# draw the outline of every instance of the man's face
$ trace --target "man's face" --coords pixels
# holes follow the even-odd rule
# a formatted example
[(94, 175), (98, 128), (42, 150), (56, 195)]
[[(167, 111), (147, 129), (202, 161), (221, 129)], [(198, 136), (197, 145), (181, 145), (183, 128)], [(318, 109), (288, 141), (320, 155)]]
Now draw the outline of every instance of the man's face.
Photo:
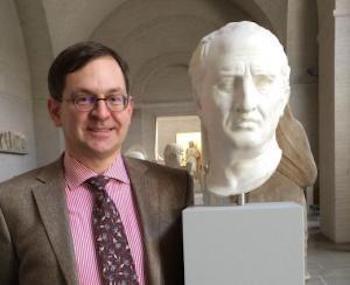
[(116, 61), (112, 57), (106, 56), (92, 60), (82, 68), (66, 76), (65, 85), (62, 97), (62, 102), (58, 102), (52, 99), (49, 100), (49, 110), (52, 118), (56, 126), (62, 127), (65, 139), (66, 149), (71, 155), (77, 159), (104, 159), (113, 157), (120, 152), (121, 146), (125, 138), (131, 119), (133, 106), (131, 101), (124, 111), (118, 112), (113, 112), (108, 109), (105, 101), (99, 100), (91, 111), (79, 111), (71, 100), (79, 95), (91, 95), (101, 98), (105, 98), (109, 96), (122, 93), (126, 94), (126, 89), (125, 82), (122, 71)]
[(288, 97), (284, 92), (281, 71), (281, 59), (269, 49), (261, 49), (257, 42), (254, 46), (249, 42), (240, 41), (235, 44), (222, 42), (211, 47), (204, 81), (201, 87), (200, 101), (202, 118), (210, 137), (216, 140), (225, 139), (236, 148), (251, 150), (258, 150), (273, 138), (280, 117), (283, 113)]

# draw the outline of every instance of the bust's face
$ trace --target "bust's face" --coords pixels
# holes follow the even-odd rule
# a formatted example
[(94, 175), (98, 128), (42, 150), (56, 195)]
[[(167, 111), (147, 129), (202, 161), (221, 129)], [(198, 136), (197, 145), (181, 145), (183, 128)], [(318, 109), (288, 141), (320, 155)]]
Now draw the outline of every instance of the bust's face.
[(233, 38), (221, 36), (218, 40), (212, 43), (210, 47), (204, 79), (200, 87), (200, 103), (201, 107), (200, 114), (209, 136), (216, 140), (225, 139), (235, 147), (248, 150), (252, 149), (257, 150), (273, 138), (280, 117), (288, 100), (288, 95), (283, 91), (282, 62), (281, 58), (272, 46), (261, 44), (258, 39), (244, 38), (237, 37)]

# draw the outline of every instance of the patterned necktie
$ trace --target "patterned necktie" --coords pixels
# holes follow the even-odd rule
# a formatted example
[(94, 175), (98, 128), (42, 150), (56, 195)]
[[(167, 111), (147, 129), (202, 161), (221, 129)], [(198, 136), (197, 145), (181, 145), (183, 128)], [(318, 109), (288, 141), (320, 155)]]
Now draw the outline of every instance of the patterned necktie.
[(104, 285), (138, 285), (138, 282), (133, 259), (130, 250), (124, 228), (118, 210), (104, 188), (110, 179), (102, 175), (98, 175), (85, 181), (89, 184), (94, 195), (95, 201), (93, 208), (92, 219), (94, 234), (97, 255), (101, 271), (102, 280)]

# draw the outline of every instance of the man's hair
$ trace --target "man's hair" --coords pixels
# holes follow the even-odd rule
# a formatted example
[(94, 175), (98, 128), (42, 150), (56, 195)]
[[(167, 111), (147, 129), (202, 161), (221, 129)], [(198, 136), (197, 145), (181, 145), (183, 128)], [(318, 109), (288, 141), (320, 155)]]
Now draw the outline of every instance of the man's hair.
[[(246, 40), (241, 37), (261, 36), (268, 42), (272, 43), (278, 51), (281, 59), (281, 75), (283, 79), (283, 91), (286, 96), (289, 96), (290, 90), (289, 80), (290, 70), (287, 57), (282, 46), (277, 37), (268, 30), (260, 26), (253, 22), (245, 21), (241, 22), (232, 22), (213, 32), (202, 38), (199, 44), (192, 55), (189, 68), (189, 73), (191, 80), (194, 98), (196, 103), (199, 104), (200, 91), (200, 87), (204, 79), (204, 75), (210, 68), (208, 61), (208, 57), (212, 43), (220, 37), (224, 35), (235, 35), (238, 40)], [(263, 45), (265, 43), (259, 43)]]
[(128, 65), (117, 52), (108, 47), (101, 44), (101, 43), (90, 41), (80, 42), (69, 47), (62, 51), (54, 60), (49, 70), (48, 77), (48, 87), (51, 97), (58, 101), (62, 101), (62, 95), (65, 85), (66, 76), (70, 73), (74, 72), (82, 68), (91, 61), (98, 58), (108, 56), (112, 57), (117, 62), (120, 67), (124, 77), (127, 93), (129, 90)]

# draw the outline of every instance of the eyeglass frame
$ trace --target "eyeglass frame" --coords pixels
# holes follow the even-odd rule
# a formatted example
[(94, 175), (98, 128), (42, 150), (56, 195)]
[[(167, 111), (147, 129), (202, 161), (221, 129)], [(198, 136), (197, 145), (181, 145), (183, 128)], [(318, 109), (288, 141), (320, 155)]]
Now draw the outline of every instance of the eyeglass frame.
[[(99, 101), (105, 101), (106, 107), (107, 107), (109, 111), (114, 112), (119, 112), (117, 113), (124, 111), (127, 107), (129, 103), (133, 98), (129, 95), (128, 94), (112, 95), (106, 96), (105, 98), (101, 98), (95, 95), (89, 94), (84, 94), (86, 95), (82, 95), (72, 96), (72, 98), (66, 99), (61, 100), (61, 101), (72, 102), (76, 109), (81, 112), (89, 112), (96, 108), (98, 100)], [(123, 102), (122, 107), (123, 105), (123, 108), (119, 110), (113, 110), (108, 100), (107, 99), (118, 96), (122, 97)], [(87, 97), (94, 98), (95, 102), (93, 104), (89, 105), (89, 104), (83, 106), (89, 107), (86, 109), (81, 109), (83, 105), (78, 105), (77, 100), (83, 97)], [(116, 107), (122, 105), (115, 105)]]

